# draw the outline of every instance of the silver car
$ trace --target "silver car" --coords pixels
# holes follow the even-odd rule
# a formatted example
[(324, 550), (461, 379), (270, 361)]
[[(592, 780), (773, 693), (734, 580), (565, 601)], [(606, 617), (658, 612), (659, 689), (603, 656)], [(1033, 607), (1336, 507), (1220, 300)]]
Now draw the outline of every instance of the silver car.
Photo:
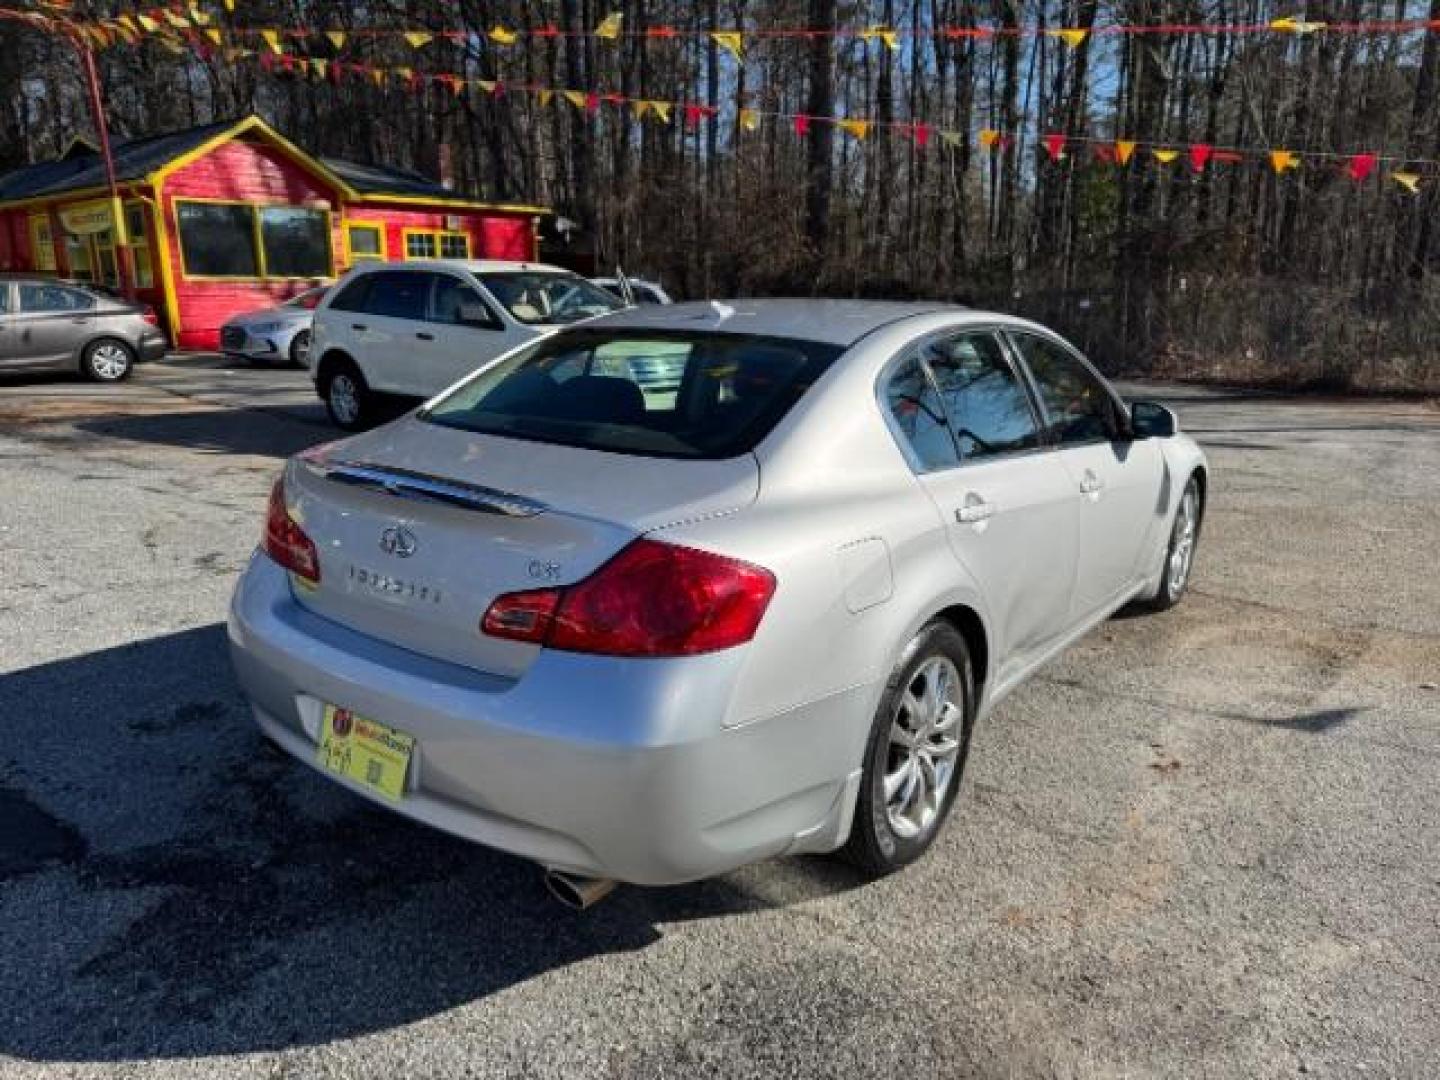
[(98, 288), (41, 277), (0, 275), (0, 372), (57, 371), (78, 372), (99, 382), (115, 382), (128, 377), (137, 361), (157, 359), (165, 354), (168, 345), (154, 310), (147, 305), (118, 298)]
[(274, 307), (248, 312), (232, 317), (221, 327), (220, 338), (221, 351), (228, 356), (247, 360), (256, 364), (267, 364), (276, 360), (300, 367), (306, 366), (310, 350), (314, 312), (329, 290), (328, 285), (309, 289)]
[[(236, 588), (229, 623), (234, 662), (261, 729), (283, 748), (345, 786), (416, 820), (543, 863), (553, 891), (583, 905), (617, 880), (656, 885), (704, 878), (771, 855), (842, 850), (871, 874), (899, 869), (928, 848), (957, 796), (972, 731), (1032, 671), (1126, 603), (1164, 609), (1182, 598), (1194, 558), (1207, 488), (1206, 460), (1163, 406), (1125, 403), (1074, 349), (1043, 327), (1013, 318), (938, 305), (815, 301), (740, 301), (628, 309), (525, 345), (392, 425), (306, 453), (288, 463), (272, 494), (263, 543)], [(679, 390), (664, 400), (637, 387), (628, 359), (662, 346), (688, 354)]]

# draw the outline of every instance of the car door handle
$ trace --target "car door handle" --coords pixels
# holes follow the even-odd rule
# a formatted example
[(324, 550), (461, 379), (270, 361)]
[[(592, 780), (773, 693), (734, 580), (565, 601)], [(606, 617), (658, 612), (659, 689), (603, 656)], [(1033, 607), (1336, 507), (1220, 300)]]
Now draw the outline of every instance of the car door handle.
[(995, 504), (987, 501), (976, 493), (970, 493), (966, 498), (964, 504), (955, 510), (956, 521), (962, 524), (976, 524), (987, 520), (995, 515), (997, 508)]
[(357, 331), (364, 331), (368, 330), (368, 326), (365, 324), (352, 324), (351, 329)]
[(422, 331), (415, 334), (416, 338), (425, 341), (433, 341), (435, 336), (431, 333)]
[(1096, 495), (1105, 487), (1104, 481), (1091, 470), (1087, 469), (1083, 475), (1079, 486), (1081, 493), (1087, 495)]

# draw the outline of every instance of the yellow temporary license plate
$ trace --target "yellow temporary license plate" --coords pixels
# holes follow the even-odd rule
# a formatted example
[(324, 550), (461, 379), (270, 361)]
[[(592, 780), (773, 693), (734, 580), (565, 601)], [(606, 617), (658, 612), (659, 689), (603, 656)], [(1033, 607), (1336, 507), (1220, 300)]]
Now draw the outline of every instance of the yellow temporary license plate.
[(327, 703), (325, 707), (317, 757), (322, 767), (368, 787), (394, 802), (402, 798), (408, 768), (414, 745), (414, 738), (402, 732), (359, 716), (348, 710)]

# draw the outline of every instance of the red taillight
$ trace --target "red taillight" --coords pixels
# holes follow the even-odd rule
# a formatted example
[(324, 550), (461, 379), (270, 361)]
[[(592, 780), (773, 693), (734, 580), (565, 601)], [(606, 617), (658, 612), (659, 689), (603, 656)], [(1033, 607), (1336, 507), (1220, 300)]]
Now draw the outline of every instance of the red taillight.
[(317, 550), (314, 544), (287, 511), (283, 477), (276, 479), (270, 496), (262, 545), (266, 554), (281, 566), (313, 584), (318, 584), (321, 576)]
[(554, 649), (607, 655), (655, 657), (689, 655), (729, 648), (752, 640), (776, 587), (775, 577), (766, 569), (704, 551), (647, 540), (636, 541), (586, 579), (564, 589), (544, 589), (505, 594), (494, 601), (482, 620), (482, 631), (493, 636), (541, 644)]
[(146, 305), (141, 312), (141, 316), (144, 322), (150, 325), (158, 327), (159, 323), (158, 316), (154, 308), (150, 305)]

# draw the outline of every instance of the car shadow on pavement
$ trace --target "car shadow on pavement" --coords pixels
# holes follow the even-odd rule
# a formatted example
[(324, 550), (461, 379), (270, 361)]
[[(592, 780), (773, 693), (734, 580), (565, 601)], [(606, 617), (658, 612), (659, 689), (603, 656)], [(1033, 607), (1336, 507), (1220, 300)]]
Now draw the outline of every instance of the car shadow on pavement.
[(624, 888), (586, 913), (572, 913), (548, 898), (535, 864), (452, 838), (372, 807), (268, 747), (252, 724), (230, 671), (223, 625), (210, 626), (11, 673), (0, 680), (0, 808), (23, 827), (0, 830), (0, 1018), (0, 1055), (43, 1061), (115, 1061), (238, 1053), (317, 1045), (417, 1021), (596, 955), (643, 949), (660, 938), (663, 924), (763, 910), (856, 887), (861, 879), (828, 859), (786, 859), (721, 879), (670, 889)]
[(75, 424), (76, 428), (90, 434), (131, 441), (156, 444), (203, 452), (286, 458), (309, 447), (338, 437), (343, 434), (326, 423), (322, 405), (302, 410), (224, 408), (212, 410), (139, 415), (119, 413), (91, 417)]

